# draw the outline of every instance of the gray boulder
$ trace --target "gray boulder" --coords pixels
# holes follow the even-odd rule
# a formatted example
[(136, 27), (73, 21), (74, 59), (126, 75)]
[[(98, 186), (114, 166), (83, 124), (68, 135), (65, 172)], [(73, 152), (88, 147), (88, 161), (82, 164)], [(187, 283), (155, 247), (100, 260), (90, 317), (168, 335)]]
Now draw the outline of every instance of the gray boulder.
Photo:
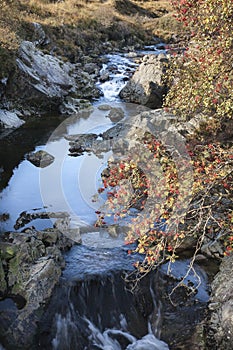
[(146, 55), (143, 59), (143, 61), (138, 68), (132, 77), (121, 91), (119, 96), (126, 101), (141, 104), (151, 108), (160, 108), (162, 105), (163, 98), (167, 91), (165, 80), (165, 73), (168, 66), (168, 59), (165, 55), (161, 54), (157, 56), (153, 55)]
[(118, 122), (122, 119), (124, 118), (124, 112), (122, 108), (111, 108), (111, 109), (108, 115), (106, 116), (113, 122)]
[(53, 156), (47, 152), (43, 150), (41, 150), (34, 153), (35, 152), (32, 152), (27, 155), (27, 159), (34, 165), (37, 167), (39, 167), (43, 168), (48, 166), (53, 163), (54, 159), (54, 156)]
[(106, 70), (105, 70), (101, 72), (99, 80), (102, 82), (108, 81), (110, 78), (110, 72)]
[(16, 58), (17, 68), (16, 72), (8, 83), (6, 94), (9, 99), (18, 104), (34, 107), (41, 112), (50, 109), (58, 110), (63, 101), (66, 96), (71, 95), (75, 98), (85, 98), (90, 99), (99, 95), (99, 90), (95, 88), (93, 80), (87, 72), (82, 71), (78, 65), (65, 62), (58, 58), (49, 54), (45, 54), (36, 46), (36, 42), (23, 41), (20, 46), (17, 60)]
[(86, 63), (83, 68), (85, 72), (86, 72), (93, 75), (97, 75), (99, 71), (99, 66), (95, 63), (89, 62), (91, 63)]
[(98, 108), (98, 109), (103, 111), (107, 111), (111, 110), (111, 106), (107, 104), (101, 104), (103, 105), (99, 105)]
[(0, 110), (0, 127), (7, 128), (17, 128), (24, 124), (25, 122), (19, 118), (18, 117), (16, 113), (1, 109)]
[(33, 33), (32, 41), (33, 41), (35, 45), (39, 46), (40, 45), (46, 45), (50, 43), (50, 39), (47, 37), (43, 28), (40, 23), (34, 22), (32, 24), (34, 32)]
[(208, 348), (215, 350), (231, 350), (233, 342), (233, 256), (229, 256), (224, 258), (220, 266), (220, 270), (215, 277), (213, 282), (211, 286), (212, 290), (209, 307), (209, 318), (207, 322), (206, 331), (207, 344)]
[(59, 110), (60, 113), (66, 115), (70, 115), (77, 114), (80, 110), (87, 109), (92, 110), (92, 106), (90, 102), (90, 101), (83, 99), (78, 98), (74, 98), (70, 96), (67, 96), (64, 100), (62, 104), (60, 105)]
[(42, 231), (37, 231), (33, 229), (26, 229), (23, 233), (14, 232), (2, 235), (0, 242), (0, 275), (1, 279), (0, 288), (0, 296), (4, 296), (4, 299), (0, 301), (1, 305), (0, 318), (0, 330), (1, 336), (11, 348), (15, 348), (17, 343), (17, 349), (28, 349), (35, 334), (38, 320), (43, 313), (43, 309), (46, 302), (50, 297), (55, 286), (58, 282), (65, 263), (61, 252), (70, 248), (75, 243), (66, 237), (58, 230), (55, 228)]
[(69, 150), (72, 155), (78, 155), (83, 154), (83, 152), (90, 150), (92, 147), (93, 142), (97, 139), (98, 136), (99, 135), (90, 133), (91, 134), (84, 134), (68, 135), (64, 137), (69, 141), (69, 146), (70, 146)]

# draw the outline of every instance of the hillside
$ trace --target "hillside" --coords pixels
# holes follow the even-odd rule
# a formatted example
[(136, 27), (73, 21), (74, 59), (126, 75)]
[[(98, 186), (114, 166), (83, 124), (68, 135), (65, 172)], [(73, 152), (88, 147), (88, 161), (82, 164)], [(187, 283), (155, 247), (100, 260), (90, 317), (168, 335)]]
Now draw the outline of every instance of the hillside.
[(153, 1), (132, 0), (112, 0), (104, 1), (93, 0), (89, 1), (85, 0), (65, 0), (61, 1), (41, 0), (12, 0), (8, 1), (0, 0), (0, 78), (3, 79), (14, 69), (14, 57), (19, 45), (22, 40), (32, 40), (33, 30), (33, 23), (41, 23), (50, 40), (43, 49), (58, 55), (71, 62), (77, 62), (83, 53), (87, 54), (90, 52), (98, 54), (102, 52), (107, 47), (102, 44), (109, 42), (116, 48), (138, 44), (149, 43), (153, 38), (158, 37), (165, 41), (171, 41), (175, 32), (179, 32), (178, 24), (172, 16), (170, 0)]

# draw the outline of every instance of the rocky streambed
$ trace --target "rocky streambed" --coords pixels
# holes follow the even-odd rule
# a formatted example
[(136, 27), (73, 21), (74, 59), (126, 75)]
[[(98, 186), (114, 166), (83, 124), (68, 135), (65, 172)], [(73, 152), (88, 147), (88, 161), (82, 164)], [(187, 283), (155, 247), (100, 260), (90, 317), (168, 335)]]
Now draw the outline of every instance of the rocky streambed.
[[(206, 242), (206, 250), (202, 252), (195, 266), (195, 273), (191, 273), (180, 288), (174, 289), (187, 270), (190, 262), (187, 258), (176, 262), (169, 273), (166, 265), (140, 282), (132, 295), (133, 285), (130, 280), (133, 264), (140, 257), (128, 254), (124, 245), (125, 229), (110, 223), (103, 229), (94, 228), (95, 212), (105, 201), (104, 194), (97, 194), (101, 181), (101, 174), (111, 156), (124, 157), (147, 130), (167, 140), (175, 140), (182, 143), (182, 137), (176, 140), (177, 134), (191, 133), (200, 121), (192, 121), (185, 125), (174, 126), (174, 117), (161, 110), (150, 110), (161, 106), (161, 97), (167, 89), (161, 77), (168, 64), (168, 58), (164, 54), (148, 56), (133, 61), (124, 55), (110, 55), (103, 59), (104, 65), (89, 63), (85, 65), (85, 72), (77, 65), (72, 65), (47, 56), (38, 50), (37, 43), (24, 42), (21, 46), (18, 62), (20, 75), (17, 79), (18, 85), (9, 87), (9, 97), (14, 95), (15, 88), (23, 99), (31, 102), (28, 112), (18, 99), (14, 105), (21, 107), (17, 110), (1, 110), (1, 121), (9, 130), (3, 132), (2, 154), (12, 155), (9, 167), (9, 158), (5, 156), (3, 165), (1, 201), (1, 264), (0, 339), (6, 349), (116, 349), (204, 349), (208, 347), (219, 349), (231, 349), (232, 335), (231, 274), (232, 257), (226, 258), (214, 282), (208, 313), (207, 305), (210, 292), (210, 282), (218, 267), (212, 257), (222, 258), (221, 247), (215, 242)], [(26, 119), (28, 114), (39, 109), (51, 109), (71, 116), (62, 121), (60, 117), (48, 118), (41, 130), (39, 121), (24, 124), (20, 129), (13, 131), (12, 127), (18, 127), (23, 123), (18, 117)], [(103, 95), (92, 106), (86, 99)], [(48, 122), (52, 134), (44, 140)], [(190, 293), (201, 280), (201, 284), (194, 294)], [(118, 95), (120, 91), (126, 103), (120, 101)], [(174, 288), (173, 303), (168, 300)], [(28, 131), (37, 137), (31, 140)], [(143, 62), (133, 75), (139, 61)]]

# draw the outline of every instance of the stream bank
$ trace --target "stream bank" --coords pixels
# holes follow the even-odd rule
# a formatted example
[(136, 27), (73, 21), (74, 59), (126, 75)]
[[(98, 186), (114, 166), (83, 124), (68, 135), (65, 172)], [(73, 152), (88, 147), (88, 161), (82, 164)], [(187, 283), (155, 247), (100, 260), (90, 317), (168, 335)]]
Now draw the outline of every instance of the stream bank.
[[(103, 324), (96, 322), (99, 320), (93, 319), (84, 322), (86, 326), (88, 324), (89, 329), (91, 330), (91, 334), (87, 335), (84, 336), (85, 340), (83, 344), (82, 341), (84, 340), (77, 340), (80, 341), (83, 345), (84, 346), (82, 347), (87, 346), (85, 342), (88, 337), (92, 337), (92, 342), (94, 342), (94, 344), (90, 345), (90, 349), (95, 349), (99, 347), (100, 348), (109, 345), (109, 341), (110, 345), (115, 346), (115, 349), (120, 349), (125, 346), (131, 346), (129, 345), (135, 346), (130, 349), (137, 349), (137, 345), (141, 345), (136, 343), (142, 340), (142, 345), (144, 340), (148, 343), (143, 343), (148, 345), (151, 340), (151, 338), (153, 338), (154, 345), (159, 344), (161, 344), (157, 346), (164, 346), (166, 349), (166, 343), (165, 346), (162, 342), (158, 344), (159, 340), (155, 338), (157, 337), (156, 336), (160, 337), (162, 333), (163, 335), (163, 339), (167, 342), (168, 342), (170, 347), (176, 349), (180, 348), (178, 347), (186, 346), (187, 349), (192, 349), (193, 345), (193, 349), (198, 348), (205, 345), (200, 345), (200, 341), (203, 341), (200, 339), (197, 340), (197, 344), (194, 344), (193, 335), (189, 333), (188, 332), (189, 329), (192, 329), (203, 320), (204, 315), (204, 311), (206, 307), (206, 303), (208, 299), (208, 284), (207, 280), (203, 281), (204, 292), (204, 299), (199, 300), (200, 304), (198, 302), (196, 298), (192, 299), (187, 298), (186, 292), (186, 288), (179, 291), (178, 295), (176, 295), (177, 300), (180, 300), (180, 303), (178, 307), (174, 309), (166, 303), (166, 299), (163, 307), (158, 307), (159, 304), (164, 301), (163, 297), (168, 295), (170, 290), (167, 289), (172, 288), (174, 280), (172, 278), (168, 277), (168, 278), (163, 275), (160, 279), (159, 277), (159, 284), (156, 276), (156, 282), (152, 282), (158, 285), (163, 285), (164, 289), (161, 290), (159, 294), (157, 291), (157, 288), (153, 287), (152, 291), (150, 288), (150, 283), (147, 281), (145, 281), (146, 285), (139, 288), (138, 295), (142, 295), (142, 300), (149, 300), (150, 307), (140, 302), (137, 302), (138, 306), (137, 304), (138, 309), (136, 309), (136, 317), (134, 313), (133, 317), (133, 321), (131, 320), (129, 321), (133, 323), (132, 329), (135, 329), (136, 327), (134, 323), (138, 316), (138, 312), (143, 312), (147, 310), (146, 318), (144, 314), (143, 317), (143, 326), (141, 323), (139, 328), (144, 330), (142, 333), (141, 331), (138, 333), (136, 332), (132, 335), (131, 332), (134, 332), (130, 329), (128, 329), (124, 322), (120, 322), (120, 321), (124, 321), (124, 317), (120, 318), (121, 314), (127, 311), (128, 310), (120, 310), (118, 314), (115, 318), (116, 323), (114, 324), (116, 325), (110, 325), (111, 328), (105, 335), (107, 334), (107, 338), (102, 338), (102, 343), (96, 344), (97, 341), (94, 335), (98, 335), (103, 336), (104, 331), (106, 327), (108, 327), (104, 322)], [(98, 295), (98, 291), (100, 291), (100, 293), (103, 293), (104, 288), (115, 296), (119, 294), (121, 296), (120, 301), (120, 302), (113, 298), (109, 303), (110, 305), (115, 304), (116, 304), (122, 307), (122, 304), (124, 307), (124, 303), (122, 301), (126, 296), (128, 301), (130, 297), (126, 294), (122, 285), (120, 282), (120, 276), (116, 274), (116, 276), (111, 275), (111, 280), (105, 279), (102, 280), (102, 270), (101, 272), (101, 276), (100, 278), (95, 275), (93, 282), (88, 283), (86, 280), (87, 279), (83, 280), (75, 274), (74, 278), (76, 282), (73, 282), (73, 275), (70, 282), (70, 279), (66, 280), (65, 281), (63, 285), (64, 280), (60, 280), (60, 285), (56, 288), (58, 288), (56, 292), (54, 294), (54, 300), (52, 296), (51, 303), (53, 304), (51, 314), (49, 311), (49, 314), (51, 318), (49, 321), (46, 313), (44, 318), (41, 318), (41, 316), (44, 312), (43, 305), (46, 300), (46, 299), (50, 298), (54, 285), (53, 283), (49, 288), (46, 284), (42, 287), (42, 291), (38, 293), (41, 293), (42, 297), (41, 301), (39, 303), (39, 308), (36, 307), (38, 307), (38, 303), (36, 304), (35, 311), (33, 318), (29, 317), (30, 323), (32, 320), (32, 324), (35, 324), (35, 322), (39, 322), (40, 324), (39, 331), (36, 337), (37, 341), (40, 345), (37, 346), (41, 346), (41, 342), (45, 341), (46, 345), (43, 345), (47, 350), (48, 346), (52, 346), (54, 350), (55, 349), (67, 349), (74, 340), (73, 336), (66, 338), (64, 337), (62, 341), (59, 336), (61, 329), (67, 330), (66, 329), (76, 330), (76, 335), (77, 333), (77, 324), (80, 320), (80, 310), (78, 309), (78, 305), (74, 307), (74, 304), (78, 302), (77, 301), (76, 299), (77, 295), (81, 297), (83, 292), (84, 294), (84, 298), (83, 296), (85, 308), (88, 308), (89, 298), (91, 291), (95, 291), (94, 296)], [(79, 136), (82, 131), (83, 133), (87, 131), (86, 129), (85, 118), (89, 120), (90, 126), (89, 132), (96, 133), (97, 137), (98, 144), (98, 148), (96, 144), (95, 145), (95, 151), (93, 152), (93, 143), (89, 144), (90, 145), (85, 144), (85, 148), (84, 146), (83, 148), (81, 143), (81, 153), (83, 153), (87, 156), (84, 159), (84, 169), (87, 164), (88, 160), (87, 159), (91, 159), (87, 152), (90, 152), (95, 153), (95, 155), (92, 159), (92, 160), (98, 158), (97, 154), (98, 154), (100, 158), (99, 158), (101, 161), (101, 153), (105, 153), (106, 151), (105, 145), (103, 143), (100, 134), (104, 134), (103, 133), (105, 129), (109, 129), (110, 126), (113, 126), (111, 119), (109, 116), (109, 111), (107, 110), (106, 112), (106, 105), (103, 109), (103, 103), (102, 106), (102, 113), (100, 108), (93, 109), (95, 113), (91, 116), (92, 112), (92, 110), (86, 111), (78, 115), (77, 114), (71, 117), (71, 122), (67, 120), (64, 124), (60, 125), (59, 126), (58, 131), (56, 128), (56, 131), (51, 139), (49, 139), (47, 146), (49, 145), (50, 148), (46, 150), (48, 151), (48, 150), (52, 153), (51, 151), (53, 148), (55, 144), (61, 146), (59, 147), (63, 148), (65, 153), (59, 153), (59, 149), (57, 154), (56, 151), (54, 155), (55, 160), (59, 158), (60, 155), (62, 155), (62, 160), (64, 160), (69, 163), (64, 169), (65, 169), (64, 176), (65, 178), (69, 173), (70, 175), (70, 168), (71, 170), (74, 165), (76, 160), (78, 162), (79, 157), (83, 155), (79, 153), (73, 154), (76, 152), (70, 152), (73, 153), (72, 162), (70, 154), (67, 158), (67, 153), (69, 149), (68, 147), (70, 146), (70, 142), (74, 142), (72, 145), (77, 152), (77, 147), (80, 151), (80, 142), (78, 146), (76, 140), (78, 134)], [(64, 249), (63, 248), (58, 246), (59, 250), (58, 252), (56, 248), (59, 240), (59, 238), (57, 242), (57, 234), (55, 228), (56, 227), (51, 228), (51, 232), (50, 230), (41, 231), (33, 229), (33, 234), (31, 237), (31, 229), (28, 227), (24, 225), (25, 232), (23, 232), (17, 236), (17, 234), (12, 233), (10, 236), (10, 240), (13, 240), (7, 243), (12, 243), (14, 242), (14, 235), (16, 235), (16, 237), (23, 237), (23, 240), (25, 240), (26, 246), (22, 245), (22, 240), (18, 238), (17, 239), (19, 243), (23, 248), (24, 246), (23, 251), (25, 250), (30, 252), (32, 248), (25, 248), (25, 247), (29, 246), (31, 241), (36, 241), (38, 244), (38, 250), (31, 255), (29, 261), (33, 261), (34, 265), (35, 264), (34, 268), (34, 272), (37, 274), (38, 270), (43, 272), (43, 268), (40, 267), (44, 264), (45, 260), (47, 265), (47, 259), (49, 262), (49, 264), (52, 264), (52, 268), (45, 269), (50, 273), (48, 275), (44, 273), (43, 277), (43, 279), (39, 273), (38, 277), (38, 281), (42, 281), (52, 278), (50, 279), (54, 282), (58, 282), (59, 278), (61, 274), (61, 270), (64, 265), (64, 261), (61, 257), (59, 251)], [(7, 309), (9, 313), (14, 319), (16, 315), (19, 315), (17, 319), (21, 321), (22, 316), (27, 309), (25, 309), (25, 300), (20, 297), (26, 298), (24, 294), (27, 289), (27, 285), (28, 281), (20, 281), (20, 283), (24, 282), (23, 283), (20, 290), (16, 289), (20, 286), (18, 286), (19, 281), (15, 280), (13, 282), (11, 277), (10, 279), (12, 285), (10, 285), (13, 291), (11, 291), (10, 295), (7, 295), (7, 298), (4, 299), (1, 305), (3, 310), (2, 315), (7, 315), (6, 311)], [(21, 341), (25, 343), (22, 344), (22, 349), (25, 349), (27, 345), (31, 349), (32, 344), (34, 344), (33, 346), (37, 347), (34, 342), (35, 328), (32, 327), (31, 331), (29, 332), (27, 327), (28, 325), (28, 319), (24, 325), (23, 327), (21, 322), (20, 326), (23, 331), (22, 333), (17, 333), (19, 334), (14, 333), (15, 326), (15, 322), (11, 323), (12, 319), (4, 320), (3, 324), (3, 328), (6, 327), (2, 332), (4, 335), (3, 340), (5, 345), (6, 344), (10, 346), (10, 347), (15, 348), (15, 344), (20, 344), (17, 342)], [(1, 274), (3, 277), (4, 271), (8, 270), (8, 265), (11, 265), (10, 261), (14, 262), (18, 262), (20, 259), (17, 254), (17, 252), (14, 252), (14, 247), (12, 253), (11, 250), (7, 244), (3, 244), (4, 247), (6, 247), (7, 253), (5, 267), (4, 265), (1, 269)], [(35, 174), (35, 169), (36, 169), (33, 165), (29, 163), (28, 159), (24, 159), (23, 164), (19, 168), (14, 170), (14, 176), (12, 180), (12, 182), (16, 180), (17, 176), (15, 175), (25, 174), (25, 170), (24, 166), (26, 165), (26, 169), (33, 169), (33, 174)], [(147, 337), (147, 339), (143, 338), (148, 335), (152, 335), (149, 328), (147, 323), (148, 319), (147, 316), (151, 319), (155, 318), (154, 322), (159, 324), (160, 328), (159, 327), (153, 336), (153, 337)], [(92, 174), (96, 174), (100, 175), (100, 170), (104, 167), (102, 166), (106, 163), (106, 159), (105, 159), (100, 162), (101, 164), (100, 166), (98, 162), (97, 169), (99, 171), (96, 171), (96, 168), (89, 168), (89, 171), (85, 173), (85, 181), (81, 183), (83, 184), (87, 180), (89, 175)], [(104, 135), (108, 134), (110, 138), (106, 138), (107, 143), (108, 147), (113, 145), (108, 141), (113, 137), (115, 140), (116, 134), (112, 133), (111, 129)], [(117, 97), (118, 91), (117, 91), (116, 95), (115, 93), (111, 94), (110, 98), (111, 106), (107, 108), (109, 108), (110, 111), (113, 107), (113, 103)], [(59, 226), (63, 234), (65, 233), (65, 237), (67, 237), (68, 233), (66, 224), (65, 222), (65, 226), (61, 226), (61, 222), (59, 222)], [(113, 345), (111, 343), (113, 340), (111, 335), (109, 339), (109, 334), (113, 334), (115, 338), (113, 339), (121, 337), (120, 338), (120, 343), (118, 340), (119, 345), (119, 347), (115, 341)], [(41, 206), (41, 202), (37, 207), (37, 204), (32, 206), (32, 202), (28, 202), (31, 206), (32, 207), (28, 207), (29, 211), (38, 208), (38, 207), (42, 209)], [(156, 111), (158, 112), (145, 112), (150, 120), (156, 113), (161, 113), (161, 111)], [(11, 217), (10, 219), (14, 222), (17, 217), (20, 213), (20, 212), (17, 207), (18, 212), (12, 215), (12, 211), (11, 213)], [(100, 234), (98, 231), (100, 239), (102, 245), (104, 243), (103, 242), (106, 238), (106, 231), (101, 237), (101, 232)], [(70, 234), (74, 234), (76, 238), (76, 240), (80, 233), (78, 229), (74, 232), (75, 231), (69, 231)], [(12, 340), (10, 339), (9, 339), (12, 332), (15, 334), (15, 338), (11, 339), (13, 340), (11, 341), (16, 342), (10, 345), (7, 343)], [(111, 80), (106, 82), (106, 91), (110, 91), (112, 90), (108, 87), (111, 86)], [(58, 307), (58, 303), (61, 299), (61, 294), (62, 296), (62, 300), (64, 300), (64, 302), (62, 306), (61, 305), (62, 310), (61, 311)], [(87, 220), (87, 209), (83, 208), (84, 217), (83, 218), (85, 223)], [(70, 266), (69, 261), (69, 257), (67, 257), (67, 268), (64, 273), (63, 278), (64, 278), (65, 274), (69, 268)], [(99, 311), (97, 312), (93, 312), (94, 309), (95, 311), (95, 306), (99, 307), (99, 303), (96, 304), (98, 305), (94, 305), (92, 311), (95, 316), (97, 313), (99, 316), (100, 312)], [(135, 113), (136, 107), (131, 105), (128, 105), (129, 110), (134, 110), (134, 115)], [(117, 74), (119, 74), (121, 81), (124, 80), (124, 76), (121, 76), (121, 72), (118, 71), (120, 70), (116, 70)], [(78, 255), (82, 255), (78, 251), (79, 247), (74, 247), (74, 252), (76, 248), (76, 251), (75, 256)], [(111, 244), (116, 244), (116, 240), (111, 240), (111, 236), (110, 238), (110, 247), (112, 250)], [(27, 224), (31, 225), (31, 224), (36, 226), (41, 223), (31, 222), (27, 223)], [(90, 257), (94, 256), (95, 252), (93, 250), (91, 255), (86, 252), (85, 254)], [(113, 326), (117, 326), (117, 331), (115, 333), (111, 330)], [(8, 195), (4, 198), (9, 198), (11, 197), (6, 197), (8, 196), (10, 191), (9, 190), (10, 189), (12, 189), (12, 183), (11, 183), (9, 188), (8, 189)], [(107, 252), (102, 251), (104, 258), (108, 255), (109, 251)], [(68, 187), (69, 192), (69, 196), (73, 194), (71, 192), (75, 189), (71, 187), (71, 191)], [(72, 225), (76, 225), (77, 223), (72, 216)], [(121, 245), (123, 242), (122, 238), (121, 240), (117, 241), (117, 245)], [(184, 306), (185, 310), (184, 314), (180, 315), (180, 312)], [(44, 289), (48, 289), (48, 294), (44, 295), (43, 294)], [(121, 345), (121, 344), (129, 341), (129, 339), (131, 339), (131, 344), (126, 343), (126, 345)], [(105, 99), (101, 100), (101, 103), (108, 101), (109, 101), (109, 95), (108, 97), (105, 101)], [(40, 150), (45, 145), (40, 144), (37, 150)], [(52, 179), (50, 175), (49, 174), (48, 178), (51, 178), (52, 182), (54, 182), (55, 178), (53, 175)], [(54, 164), (52, 164), (48, 166), (47, 170), (52, 169), (53, 165)], [(89, 235), (88, 240), (89, 244), (90, 244), (90, 233), (92, 232), (87, 232)], [(96, 178), (94, 182), (95, 184), (94, 188), (96, 189), (98, 187), (96, 183)], [(112, 259), (113, 252), (114, 251), (110, 250), (110, 256)], [(192, 312), (194, 312), (195, 307), (197, 307), (197, 313), (192, 314)], [(181, 325), (175, 329), (174, 329), (174, 321), (176, 325)], [(50, 327), (52, 324), (52, 332), (48, 334)], [(94, 233), (94, 240), (96, 240), (96, 236), (98, 236), (95, 231)], [(187, 345), (185, 342), (185, 336), (188, 336)], [(76, 279), (81, 279), (81, 288), (80, 285), (80, 281), (77, 283)], [(84, 194), (84, 198), (86, 201), (87, 197), (87, 195), (85, 192)], [(123, 115), (123, 119), (128, 117), (128, 115), (124, 114)], [(158, 294), (156, 294), (156, 298), (154, 300), (155, 289)], [(99, 119), (96, 118), (96, 112), (98, 112)], [(138, 126), (134, 123), (129, 123), (132, 125), (133, 124), (135, 128), (136, 127)], [(19, 245), (17, 249), (17, 250), (21, 251), (21, 247)], [(99, 257), (100, 253), (97, 249), (97, 257)], [(52, 274), (51, 276), (51, 271), (55, 271), (55, 276)], [(49, 238), (44, 239), (44, 234), (48, 236)], [(182, 337), (181, 342), (177, 339), (181, 339), (181, 331), (182, 329)], [(116, 256), (120, 256), (120, 252), (118, 251)], [(83, 328), (80, 324), (81, 331), (79, 330), (80, 333), (82, 333), (82, 328)], [(116, 106), (116, 107), (113, 108), (119, 108), (119, 106), (118, 102)], [(28, 187), (29, 185), (30, 181), (26, 181)], [(89, 205), (90, 203), (90, 196), (88, 195), (89, 196), (88, 203)], [(104, 315), (99, 317), (103, 317), (103, 318), (108, 316), (108, 315)], [(73, 179), (75, 182), (75, 177), (76, 173), (75, 172)], [(47, 184), (46, 189), (51, 188)], [(52, 217), (52, 215), (48, 213), (48, 217)], [(39, 221), (41, 222), (42, 218), (38, 217)], [(29, 266), (25, 266), (25, 270), (27, 270)], [(143, 290), (143, 293), (141, 293), (140, 288), (144, 289)], [(160, 318), (160, 313), (164, 312), (162, 316)], [(94, 214), (93, 209), (93, 207), (91, 207), (92, 211), (92, 214)], [(33, 220), (37, 217), (32, 215)], [(100, 154), (99, 155), (96, 151), (97, 148), (98, 150)], [(107, 240), (109, 240), (109, 236), (107, 233)], [(174, 278), (176, 282), (179, 277)], [(10, 203), (9, 206), (13, 207), (12, 203)], [(23, 255), (22, 260), (27, 256)], [(140, 123), (140, 118), (139, 120), (140, 126), (144, 124)], [(127, 256), (126, 251), (123, 255)], [(80, 266), (81, 264), (77, 262), (77, 265)], [(106, 299), (101, 299), (101, 294), (100, 297), (100, 301)], [(15, 186), (17, 187), (14, 188), (18, 190), (19, 187)], [(74, 192), (74, 195), (77, 195), (77, 192)], [(71, 198), (77, 200), (76, 198), (72, 198), (72, 196), (68, 198)], [(70, 289), (70, 283), (73, 285)], [(70, 292), (72, 296), (71, 300), (70, 298)], [(31, 304), (28, 304), (29, 308), (31, 307)], [(169, 331), (166, 330), (169, 329), (171, 333), (169, 335)], [(4, 276), (3, 281), (4, 279), (6, 283), (6, 279)], [(7, 280), (8, 285), (9, 287), (9, 280)], [(54, 222), (51, 224), (56, 226)], [(20, 231), (23, 227), (19, 227)], [(91, 240), (92, 244), (93, 242), (93, 237)], [(73, 250), (70, 254), (71, 257), (72, 255)], [(104, 303), (100, 302), (100, 306)], [(57, 191), (52, 192), (57, 194)], [(71, 206), (73, 207), (74, 203), (74, 201)], [(61, 215), (63, 215), (64, 211), (63, 210)], [(76, 213), (75, 219), (77, 218), (77, 214)], [(113, 68), (113, 72), (115, 70), (114, 66)], [(122, 127), (124, 130), (124, 123)], [(6, 223), (8, 220), (6, 216), (6, 218)], [(154, 314), (152, 316), (152, 312), (153, 310)], [(48, 320), (48, 322), (46, 325), (46, 320)], [(109, 309), (109, 314), (110, 314), (111, 311)], [(94, 126), (94, 120), (96, 124)], [(101, 123), (101, 128), (99, 128), (99, 127)], [(73, 137), (73, 141), (70, 138)], [(117, 145), (122, 148), (121, 145)], [(47, 193), (47, 190), (43, 192)], [(71, 230), (75, 228), (71, 227)], [(45, 333), (47, 335), (47, 339), (45, 335)], [(48, 225), (47, 221), (45, 224)], [(154, 276), (151, 280), (153, 281)], [(18, 292), (19, 294), (21, 297), (18, 296)], [(138, 115), (138, 109), (137, 111), (136, 115), (137, 113)], [(86, 249), (82, 247), (81, 249)], [(106, 260), (104, 260), (106, 265)], [(55, 260), (55, 265), (53, 265)], [(18, 299), (19, 301), (17, 305), (17, 303)], [(192, 311), (190, 312), (190, 307)], [(82, 315), (83, 316), (84, 315), (84, 311)], [(64, 155), (65, 154), (65, 159), (64, 157), (63, 159)], [(80, 187), (83, 189), (83, 186)], [(92, 281), (92, 277), (91, 276), (91, 281)], [(77, 318), (77, 314), (78, 316), (78, 321)], [(26, 320), (24, 319), (23, 323)], [(9, 329), (9, 334), (8, 331), (8, 327)], [(122, 108), (122, 104), (121, 106), (120, 108)], [(63, 218), (61, 217), (61, 219), (65, 219)], [(25, 284), (26, 282), (26, 286), (25, 288)], [(96, 290), (95, 288), (94, 286), (96, 286)], [(16, 296), (15, 298), (15, 294), (16, 292)], [(131, 305), (130, 303), (129, 301), (129, 305)], [(186, 325), (188, 325), (187, 329)], [(97, 337), (99, 340), (99, 336)], [(134, 337), (130, 338), (130, 336)], [(192, 338), (191, 342), (190, 338)], [(64, 339), (64, 343), (62, 342)], [(114, 111), (114, 113), (113, 114), (117, 111)], [(110, 272), (112, 273), (111, 269)], [(41, 334), (41, 336), (39, 335), (38, 334)], [(66, 136), (66, 138), (63, 137)], [(122, 137), (119, 138), (122, 139)], [(66, 147), (63, 146), (66, 145)], [(83, 192), (80, 193), (83, 194)], [(7, 201), (4, 202), (7, 203)], [(47, 233), (50, 232), (50, 234)], [(134, 302), (133, 299), (132, 302)], [(90, 314), (89, 317), (91, 317)], [(118, 116), (119, 118), (119, 113)], [(94, 128), (96, 127), (97, 129)], [(95, 137), (94, 140), (95, 142)], [(102, 143), (101, 145), (99, 144)], [(80, 210), (79, 213), (80, 215)], [(89, 216), (88, 219), (89, 221)], [(20, 278), (20, 273), (19, 276)], [(34, 280), (33, 283), (35, 282)], [(24, 310), (22, 311), (19, 310)], [(32, 340), (33, 337), (33, 342)]]

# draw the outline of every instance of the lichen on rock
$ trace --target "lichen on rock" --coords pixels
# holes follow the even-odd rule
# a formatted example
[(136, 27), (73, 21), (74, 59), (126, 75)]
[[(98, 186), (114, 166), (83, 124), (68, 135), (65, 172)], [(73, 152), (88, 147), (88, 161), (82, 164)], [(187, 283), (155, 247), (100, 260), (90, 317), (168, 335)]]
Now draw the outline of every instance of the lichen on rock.
[(4, 312), (0, 312), (1, 334), (2, 338), (6, 340), (6, 344), (13, 346), (17, 345), (19, 349), (24, 349), (29, 348), (36, 330), (36, 323), (43, 312), (43, 307), (50, 297), (55, 286), (58, 282), (65, 264), (62, 251), (70, 248), (74, 243), (74, 241), (66, 237), (56, 228), (43, 231), (37, 231), (31, 227), (22, 232), (16, 232), (6, 233), (1, 236), (0, 247), (0, 276), (1, 280), (0, 287), (0, 302), (3, 308), (10, 299), (13, 306), (9, 308), (5, 308)]

